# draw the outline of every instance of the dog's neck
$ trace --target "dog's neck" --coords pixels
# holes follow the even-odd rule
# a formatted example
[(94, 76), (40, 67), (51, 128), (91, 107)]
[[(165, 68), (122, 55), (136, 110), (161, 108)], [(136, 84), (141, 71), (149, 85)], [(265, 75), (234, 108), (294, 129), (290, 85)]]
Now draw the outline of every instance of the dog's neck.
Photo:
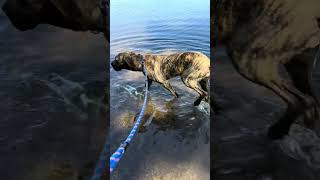
[(140, 60), (141, 70), (144, 71), (144, 62), (145, 64), (144, 60), (145, 61), (143, 56), (142, 54)]
[(143, 55), (142, 54), (139, 60), (140, 60), (140, 69), (139, 67), (140, 71), (142, 71), (144, 74), (145, 72), (145, 59)]

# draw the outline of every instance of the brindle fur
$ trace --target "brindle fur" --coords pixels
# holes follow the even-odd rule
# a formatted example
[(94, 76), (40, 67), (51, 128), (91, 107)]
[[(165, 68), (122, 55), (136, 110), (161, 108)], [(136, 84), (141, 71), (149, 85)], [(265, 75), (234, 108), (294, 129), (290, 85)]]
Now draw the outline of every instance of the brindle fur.
[(143, 67), (141, 61), (142, 57), (144, 59), (145, 69), (146, 67), (149, 89), (153, 81), (157, 82), (163, 85), (170, 93), (176, 97), (180, 97), (176, 92), (171, 85), (168, 80), (174, 77), (180, 76), (184, 84), (188, 87), (196, 91), (200, 96), (194, 103), (195, 106), (199, 105), (201, 101), (205, 98), (208, 100), (208, 86), (210, 74), (210, 61), (208, 57), (203, 54), (199, 52), (188, 52), (178, 53), (167, 55), (153, 55), (149, 54), (145, 56), (131, 52), (124, 52), (117, 55), (114, 60), (111, 64), (115, 70), (127, 69), (133, 71), (142, 71)]
[(320, 108), (318, 99), (312, 91), (311, 82), (311, 75), (315, 52), (318, 48), (320, 37), (319, 23), (320, 13), (320, 0), (266, 0), (262, 1), (252, 0), (219, 0), (217, 6), (216, 11), (211, 14), (217, 17), (214, 27), (217, 27), (217, 33), (213, 33), (213, 41), (217, 40), (224, 43), (226, 46), (228, 54), (238, 72), (249, 80), (268, 88), (273, 91), (287, 103), (287, 111), (269, 130), (269, 136), (276, 139), (281, 138), (288, 133), (291, 125), (298, 117), (302, 117), (308, 127), (313, 127), (319, 118), (319, 112)]

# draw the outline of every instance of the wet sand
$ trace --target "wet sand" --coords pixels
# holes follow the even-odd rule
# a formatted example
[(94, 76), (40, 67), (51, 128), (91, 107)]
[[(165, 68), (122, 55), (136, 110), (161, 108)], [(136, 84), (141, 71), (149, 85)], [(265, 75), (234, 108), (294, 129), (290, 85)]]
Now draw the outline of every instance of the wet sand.
[[(0, 105), (0, 177), (6, 180), (41, 180), (46, 179), (51, 180), (88, 179), (94, 167), (105, 139), (106, 129), (106, 107), (101, 103), (105, 92), (107, 54), (105, 41), (102, 34), (95, 35), (89, 32), (76, 32), (51, 26), (42, 25), (31, 31), (21, 32), (15, 29), (0, 9), (0, 65), (0, 97), (2, 101)], [(4, 1), (0, 1), (1, 7)]]

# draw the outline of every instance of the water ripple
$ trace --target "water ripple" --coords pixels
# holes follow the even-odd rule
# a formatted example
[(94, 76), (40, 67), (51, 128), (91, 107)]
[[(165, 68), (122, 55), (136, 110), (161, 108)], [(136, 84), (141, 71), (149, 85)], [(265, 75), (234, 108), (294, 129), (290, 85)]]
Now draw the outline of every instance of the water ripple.
[(186, 13), (188, 14), (179, 14), (179, 15), (165, 20), (158, 17), (154, 19), (142, 19), (126, 20), (125, 22), (117, 23), (113, 26), (111, 22), (111, 57), (122, 51), (132, 51), (154, 53), (170, 52), (193, 51), (199, 51), (204, 53), (208, 56), (210, 56), (210, 25), (209, 18), (198, 17), (197, 15), (191, 16), (193, 15)]

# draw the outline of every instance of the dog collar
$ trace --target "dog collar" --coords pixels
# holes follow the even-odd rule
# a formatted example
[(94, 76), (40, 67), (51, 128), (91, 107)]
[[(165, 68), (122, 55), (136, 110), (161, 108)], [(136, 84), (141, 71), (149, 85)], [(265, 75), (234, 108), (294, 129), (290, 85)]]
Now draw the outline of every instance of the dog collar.
[(143, 65), (144, 62), (144, 58), (142, 54), (140, 60)]
[(140, 61), (142, 68), (142, 72), (145, 73), (145, 64), (144, 66), (145, 61), (143, 55), (141, 55)]
[(145, 76), (147, 73), (144, 63), (145, 63), (145, 58), (144, 60), (143, 56), (142, 54), (140, 60), (142, 71), (142, 72)]

